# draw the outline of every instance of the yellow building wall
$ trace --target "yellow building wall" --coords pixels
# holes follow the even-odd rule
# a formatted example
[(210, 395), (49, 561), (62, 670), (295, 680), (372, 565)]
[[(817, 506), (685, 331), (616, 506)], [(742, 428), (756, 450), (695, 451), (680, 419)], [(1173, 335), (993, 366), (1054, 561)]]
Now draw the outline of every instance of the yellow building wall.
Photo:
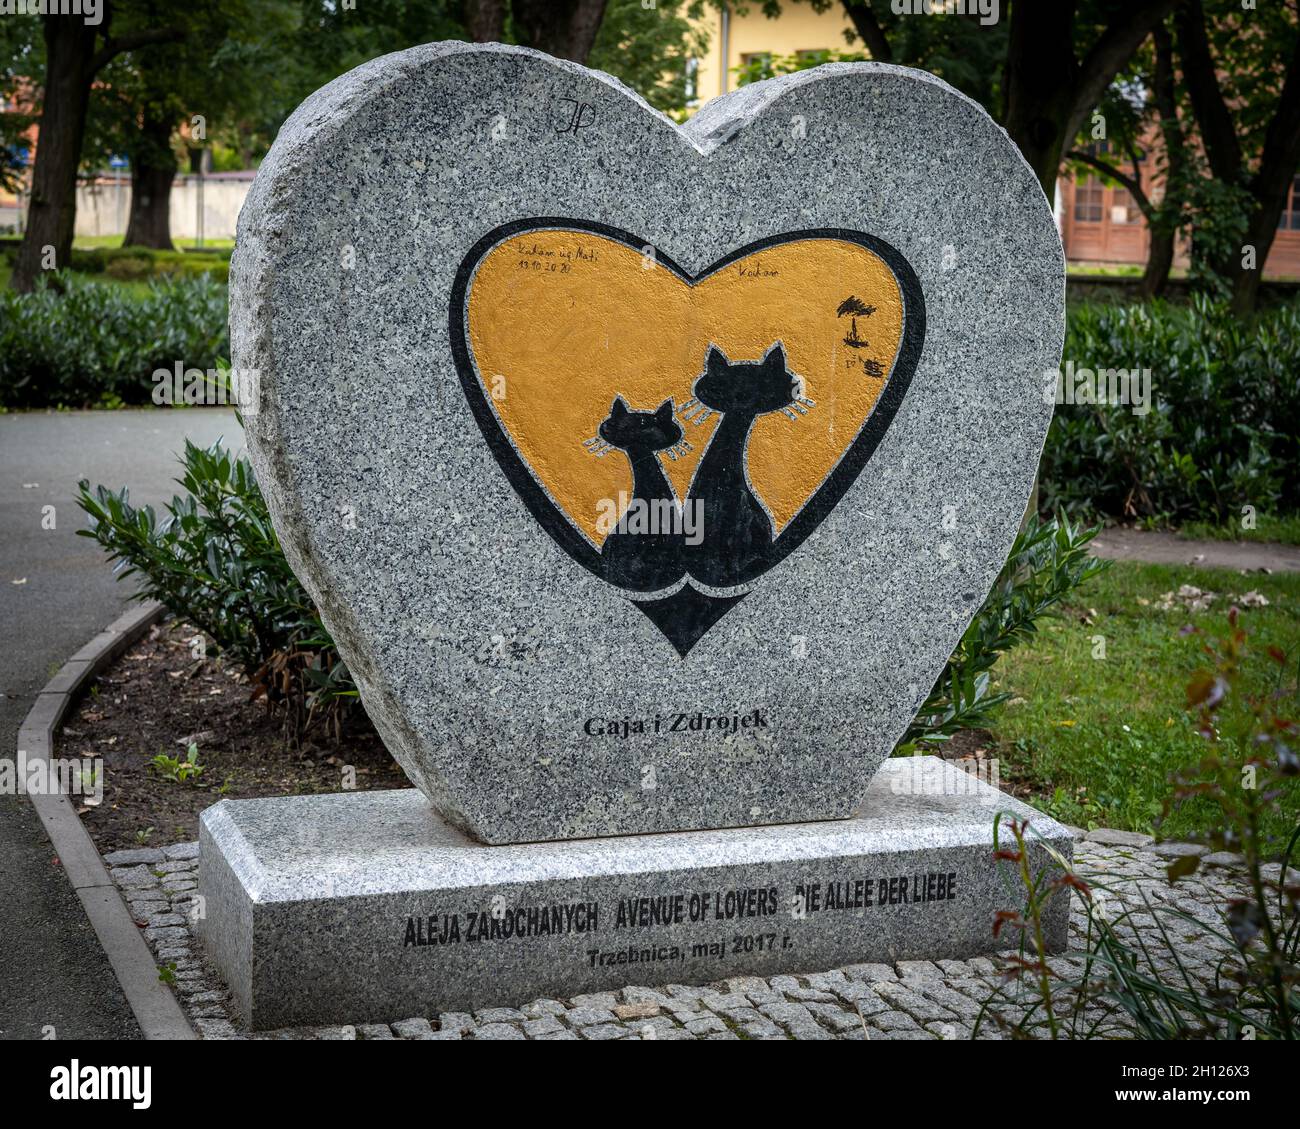
[[(784, 0), (781, 15), (775, 19), (767, 19), (753, 0), (744, 16), (731, 12), (729, 19), (711, 6), (700, 22), (709, 37), (709, 50), (698, 62), (698, 96), (700, 104), (736, 87), (735, 69), (740, 66), (745, 55), (761, 53), (787, 55), (806, 50), (862, 51), (860, 40), (850, 44), (844, 36), (853, 26), (839, 3), (820, 14), (804, 1)], [(722, 57), (725, 41), (727, 57), (724, 64)]]

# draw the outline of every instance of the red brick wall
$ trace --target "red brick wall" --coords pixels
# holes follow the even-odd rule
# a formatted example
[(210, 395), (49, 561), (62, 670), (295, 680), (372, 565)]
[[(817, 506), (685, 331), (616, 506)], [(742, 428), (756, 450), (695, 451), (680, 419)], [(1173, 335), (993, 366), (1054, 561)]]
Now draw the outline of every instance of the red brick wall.
[[(1088, 177), (1077, 181), (1065, 173), (1057, 183), (1061, 201), (1061, 227), (1067, 260), (1073, 263), (1145, 264), (1149, 245), (1146, 221), (1136, 206), (1130, 206), (1130, 195), (1122, 186), (1104, 186), (1097, 177)], [(1265, 264), (1265, 278), (1300, 278), (1300, 177), (1296, 177), (1285, 213)], [(1187, 265), (1186, 247), (1180, 246), (1174, 262), (1179, 268)]]

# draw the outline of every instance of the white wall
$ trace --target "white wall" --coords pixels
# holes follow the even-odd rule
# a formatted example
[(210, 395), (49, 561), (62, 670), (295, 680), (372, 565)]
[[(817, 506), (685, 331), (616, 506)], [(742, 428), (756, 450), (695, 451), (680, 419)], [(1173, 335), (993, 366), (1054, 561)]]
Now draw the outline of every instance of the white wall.
[[(124, 235), (129, 217), (131, 187), (129, 177), (123, 177), (116, 183), (108, 179), (78, 186), (75, 235), (80, 236)], [(252, 182), (248, 180), (205, 179), (203, 185), (204, 239), (233, 239), (238, 214)], [(170, 203), (171, 234), (173, 238), (196, 238), (198, 186), (197, 178), (187, 176), (174, 182)]]

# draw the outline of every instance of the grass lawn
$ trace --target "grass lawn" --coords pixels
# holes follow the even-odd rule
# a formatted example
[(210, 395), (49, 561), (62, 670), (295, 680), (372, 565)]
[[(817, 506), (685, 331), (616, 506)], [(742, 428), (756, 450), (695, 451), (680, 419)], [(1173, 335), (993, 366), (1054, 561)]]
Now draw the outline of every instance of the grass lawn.
[(1181, 537), (1192, 539), (1273, 542), (1295, 545), (1300, 544), (1300, 515), (1273, 517), (1261, 514), (1257, 516), (1256, 527), (1252, 529), (1242, 529), (1239, 522), (1231, 522), (1223, 525), (1205, 522), (1191, 522), (1184, 525), (1178, 531)]
[[(137, 299), (145, 297), (149, 292), (149, 279), (126, 279), (116, 278), (104, 272), (90, 274), (79, 273), (78, 277), (100, 283), (120, 287)], [(4, 256), (0, 256), (0, 289), (8, 289), (12, 273), (12, 266)]]
[[(74, 246), (82, 249), (107, 248), (121, 247), (124, 236), (119, 234), (103, 236), (79, 236), (74, 241)], [(203, 245), (203, 250), (228, 250), (233, 248), (235, 240), (206, 238)], [(197, 241), (193, 238), (173, 237), (172, 243), (178, 248), (197, 247)]]
[[(98, 282), (121, 287), (137, 298), (145, 296), (149, 290), (148, 281), (115, 279), (105, 274), (94, 275), (79, 275), (79, 277), (88, 277)], [(0, 255), (0, 289), (8, 289), (12, 272), (12, 266), (4, 257)]]
[[(1139, 279), (1144, 275), (1145, 263), (1107, 263), (1075, 260), (1067, 262), (1067, 276), (1077, 275), (1097, 277), (1104, 276), (1119, 278)], [(1187, 273), (1186, 268), (1173, 268), (1169, 275), (1174, 278), (1186, 277)]]
[[(1198, 636), (1178, 637), (1179, 629), (1190, 623), (1215, 635), (1225, 632), (1229, 596), (1255, 590), (1269, 599), (1269, 606), (1242, 611), (1242, 624), (1250, 634), (1247, 684), (1253, 693), (1278, 684), (1280, 668), (1264, 654), (1270, 644), (1282, 648), (1290, 661), (1280, 681), (1292, 704), (1288, 717), (1297, 714), (1297, 660), (1300, 655), (1300, 574), (1244, 575), (1230, 571), (1119, 562), (1081, 590), (1060, 618), (1045, 621), (1036, 640), (1005, 655), (994, 672), (998, 688), (1015, 696), (997, 715), (994, 731), (1003, 782), (1029, 788), (1037, 805), (1061, 820), (1086, 827), (1107, 826), (1153, 833), (1168, 792), (1170, 772), (1195, 764), (1205, 749), (1185, 707), (1185, 686), (1192, 672), (1203, 664)], [(1167, 838), (1210, 829), (1218, 823), (1216, 806), (1200, 800), (1173, 811), (1159, 831)], [(1220, 593), (1208, 611), (1157, 610), (1159, 597), (1185, 584)], [(1300, 781), (1282, 799), (1287, 817), (1272, 830), (1289, 833), (1300, 813)], [(1095, 635), (1105, 638), (1105, 658), (1094, 658)]]

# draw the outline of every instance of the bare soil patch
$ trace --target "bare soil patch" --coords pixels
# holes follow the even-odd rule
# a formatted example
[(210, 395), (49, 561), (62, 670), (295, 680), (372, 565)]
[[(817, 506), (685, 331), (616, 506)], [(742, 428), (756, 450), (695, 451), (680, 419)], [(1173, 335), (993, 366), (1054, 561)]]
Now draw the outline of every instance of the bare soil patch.
[[(157, 626), (100, 676), (67, 718), (57, 740), (57, 757), (102, 758), (103, 801), (98, 805), (79, 805), (82, 820), (102, 852), (128, 847), (155, 846), (197, 839), (199, 813), (219, 800), (343, 791), (354, 779), (356, 790), (411, 786), (360, 709), (353, 710), (337, 742), (323, 724), (310, 728), (299, 744), (291, 740), (278, 714), (269, 712), (264, 702), (253, 702), (247, 679), (217, 659), (194, 659), (188, 642), (197, 632), (188, 625), (171, 621)], [(183, 783), (170, 778), (153, 763), (159, 753), (184, 761), (190, 743), (196, 744), (200, 775)]]

